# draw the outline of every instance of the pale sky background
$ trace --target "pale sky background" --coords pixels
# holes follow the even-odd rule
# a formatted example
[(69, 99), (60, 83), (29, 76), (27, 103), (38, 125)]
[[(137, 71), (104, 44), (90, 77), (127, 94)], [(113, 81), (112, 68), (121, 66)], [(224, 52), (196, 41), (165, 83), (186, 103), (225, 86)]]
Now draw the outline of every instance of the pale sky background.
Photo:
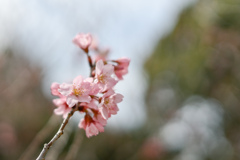
[(50, 96), (50, 86), (52, 82), (61, 82), (68, 81), (80, 74), (86, 76), (88, 75), (89, 71), (88, 65), (84, 54), (79, 54), (79, 49), (72, 43), (72, 39), (78, 32), (89, 32), (98, 38), (101, 46), (111, 48), (111, 58), (119, 58), (124, 56), (131, 58), (129, 72), (124, 81), (119, 82), (115, 90), (124, 95), (124, 101), (119, 106), (120, 110), (118, 114), (112, 117), (108, 125), (118, 130), (126, 130), (133, 129), (144, 123), (146, 116), (145, 111), (144, 96), (147, 85), (147, 79), (143, 69), (143, 64), (148, 56), (149, 57), (159, 40), (168, 34), (173, 28), (177, 21), (178, 16), (185, 7), (192, 4), (197, 0), (89, 0), (85, 1), (81, 0), (0, 0), (0, 49), (3, 49), (11, 45), (24, 51), (32, 64), (40, 65), (43, 69), (43, 80), (42, 85), (45, 95), (52, 99)]

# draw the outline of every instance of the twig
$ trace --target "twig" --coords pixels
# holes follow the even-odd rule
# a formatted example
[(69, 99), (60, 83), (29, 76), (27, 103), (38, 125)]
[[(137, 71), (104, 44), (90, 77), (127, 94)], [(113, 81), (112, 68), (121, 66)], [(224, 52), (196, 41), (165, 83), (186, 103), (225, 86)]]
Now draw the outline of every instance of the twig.
[(60, 127), (58, 131), (54, 136), (49, 143), (44, 144), (44, 146), (40, 154), (36, 160), (45, 160), (45, 157), (48, 151), (55, 141), (61, 137), (62, 134), (63, 136), (63, 133), (64, 129), (68, 122), (71, 117), (78, 108), (75, 105), (70, 112), (69, 112), (67, 116), (63, 121), (63, 122)]
[[(44, 144), (44, 146), (41, 152), (36, 160), (45, 160), (46, 155), (48, 151), (55, 141), (57, 141), (63, 134), (64, 129), (72, 115), (73, 115), (76, 110), (77, 112), (79, 106), (74, 106), (70, 112), (68, 114), (66, 118), (65, 118), (58, 131), (54, 136), (49, 143)], [(94, 66), (92, 62), (91, 56), (89, 55), (88, 50), (84, 51), (86, 52), (90, 68), (90, 77), (91, 77), (95, 76), (93, 74)]]
[(51, 148), (46, 156), (46, 159), (53, 160), (58, 160), (60, 155), (63, 151), (68, 142), (73, 130), (73, 126), (70, 121), (67, 125), (69, 126), (65, 128), (64, 132), (64, 136), (63, 136), (55, 142), (54, 147)]
[(93, 66), (91, 55), (90, 57), (89, 53), (87, 53), (88, 63), (89, 61), (90, 73), (90, 77), (93, 77), (93, 73), (92, 73), (94, 69), (94, 64)]
[(45, 126), (40, 130), (31, 143), (27, 148), (24, 153), (23, 153), (19, 159), (20, 160), (32, 159), (31, 158), (32, 156), (39, 145), (39, 144), (43, 142), (43, 141), (49, 134), (49, 133), (53, 132), (53, 131), (55, 128), (55, 126), (60, 119), (59, 118), (59, 117), (53, 114), (50, 118)]

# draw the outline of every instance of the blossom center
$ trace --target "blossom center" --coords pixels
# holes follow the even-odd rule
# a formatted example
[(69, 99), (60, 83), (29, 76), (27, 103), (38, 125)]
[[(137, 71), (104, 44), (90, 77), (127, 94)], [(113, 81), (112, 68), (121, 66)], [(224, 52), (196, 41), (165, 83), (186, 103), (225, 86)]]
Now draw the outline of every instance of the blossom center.
[(99, 82), (104, 83), (106, 82), (106, 76), (105, 76), (102, 74), (98, 76), (98, 78)]
[(82, 95), (84, 92), (84, 90), (80, 88), (75, 88), (74, 86), (73, 91), (74, 95), (78, 96), (82, 96)]
[(108, 105), (110, 101), (109, 98), (107, 98), (104, 100), (104, 104), (107, 105)]

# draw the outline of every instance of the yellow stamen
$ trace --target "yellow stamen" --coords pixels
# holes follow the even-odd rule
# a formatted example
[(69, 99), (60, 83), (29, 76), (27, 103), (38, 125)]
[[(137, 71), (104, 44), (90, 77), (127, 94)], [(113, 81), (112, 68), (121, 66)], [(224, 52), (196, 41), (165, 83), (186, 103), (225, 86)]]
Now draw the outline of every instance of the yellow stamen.
[(107, 97), (107, 100), (106, 98), (104, 102), (107, 106), (108, 105), (110, 101)]
[(75, 88), (73, 90), (74, 95), (80, 96), (84, 93), (83, 89), (79, 89)]
[(98, 76), (98, 78), (99, 82), (104, 83), (105, 83), (105, 76), (102, 74)]

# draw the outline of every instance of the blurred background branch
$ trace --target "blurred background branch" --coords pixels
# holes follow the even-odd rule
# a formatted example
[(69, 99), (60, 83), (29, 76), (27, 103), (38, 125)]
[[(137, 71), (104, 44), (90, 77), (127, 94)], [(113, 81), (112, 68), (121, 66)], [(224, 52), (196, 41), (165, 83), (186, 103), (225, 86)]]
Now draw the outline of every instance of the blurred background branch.
[(49, 119), (45, 126), (40, 130), (31, 142), (30, 144), (19, 159), (19, 160), (23, 160), (30, 159), (37, 153), (39, 146), (40, 146), (44, 143), (45, 139), (47, 139), (53, 132), (56, 129), (60, 122), (61, 117), (58, 116), (53, 114)]

